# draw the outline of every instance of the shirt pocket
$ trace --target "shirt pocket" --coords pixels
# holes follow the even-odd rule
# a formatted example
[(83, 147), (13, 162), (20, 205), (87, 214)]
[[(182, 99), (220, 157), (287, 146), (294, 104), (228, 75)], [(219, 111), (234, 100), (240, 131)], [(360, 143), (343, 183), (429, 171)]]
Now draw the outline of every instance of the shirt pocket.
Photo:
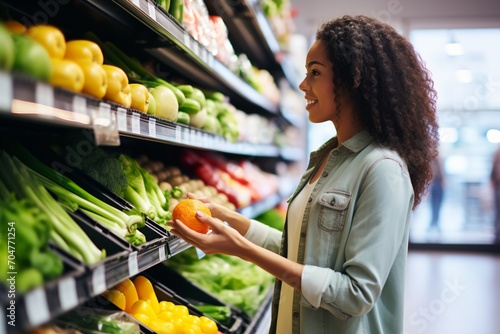
[(347, 209), (350, 202), (351, 195), (341, 191), (331, 191), (322, 194), (319, 198), (318, 202), (320, 206), (319, 215), (319, 224), (321, 229), (328, 231), (339, 231), (343, 230), (345, 224)]

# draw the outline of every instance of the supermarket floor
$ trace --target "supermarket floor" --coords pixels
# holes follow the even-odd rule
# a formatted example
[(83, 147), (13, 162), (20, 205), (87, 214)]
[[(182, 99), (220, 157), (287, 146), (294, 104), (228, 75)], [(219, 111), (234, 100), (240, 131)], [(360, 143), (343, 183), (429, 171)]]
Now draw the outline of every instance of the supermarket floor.
[(498, 311), (500, 307), (500, 255), (497, 254), (411, 250), (408, 258), (406, 292), (405, 319), (405, 334), (440, 334), (444, 333), (465, 334), (497, 334), (500, 330), (500, 317)]

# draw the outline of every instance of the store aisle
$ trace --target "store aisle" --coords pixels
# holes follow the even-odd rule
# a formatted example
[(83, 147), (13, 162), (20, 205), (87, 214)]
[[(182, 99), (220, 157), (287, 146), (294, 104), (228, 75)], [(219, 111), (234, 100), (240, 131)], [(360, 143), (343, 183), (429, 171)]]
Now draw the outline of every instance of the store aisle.
[(499, 314), (500, 306), (500, 255), (479, 253), (455, 253), (424, 251), (410, 251), (408, 259), (406, 291), (405, 320), (405, 334), (440, 334), (444, 333), (465, 334), (496, 334), (500, 332), (500, 318)]

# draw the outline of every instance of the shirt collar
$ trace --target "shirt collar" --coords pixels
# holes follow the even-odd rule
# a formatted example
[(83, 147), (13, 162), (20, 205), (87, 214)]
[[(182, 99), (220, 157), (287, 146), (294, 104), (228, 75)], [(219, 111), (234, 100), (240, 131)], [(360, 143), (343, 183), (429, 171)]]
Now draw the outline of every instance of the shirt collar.
[(355, 153), (359, 152), (375, 140), (373, 138), (366, 129), (363, 130), (362, 130), (352, 137), (344, 142), (342, 145), (351, 151)]

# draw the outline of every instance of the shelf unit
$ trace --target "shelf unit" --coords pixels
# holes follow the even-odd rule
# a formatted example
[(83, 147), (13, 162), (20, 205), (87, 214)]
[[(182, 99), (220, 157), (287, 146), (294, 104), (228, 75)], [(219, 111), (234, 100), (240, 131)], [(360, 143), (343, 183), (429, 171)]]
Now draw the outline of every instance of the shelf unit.
[[(22, 126), (26, 122), (33, 122), (41, 126), (69, 127), (92, 130), (97, 144), (118, 146), (124, 137), (175, 146), (262, 158), (271, 158), (284, 161), (300, 161), (303, 157), (300, 148), (269, 145), (259, 145), (240, 142), (232, 143), (217, 135), (177, 123), (171, 122), (108, 102), (91, 98), (82, 94), (75, 94), (32, 79), (0, 71), (0, 123)], [(59, 5), (57, 13), (50, 18), (52, 22), (63, 27), (69, 27), (68, 21), (76, 14), (93, 19), (89, 26), (98, 22), (102, 25), (99, 29), (108, 32), (110, 37), (126, 30), (126, 38), (169, 68), (175, 68), (195, 84), (222, 92), (244, 110), (264, 115), (277, 121), (289, 124), (298, 124), (282, 111), (280, 105), (271, 102), (223, 65), (206, 49), (188, 34), (179, 23), (152, 0), (85, 0)], [(146, 270), (189, 248), (188, 244), (164, 230), (150, 225), (154, 237), (145, 247), (135, 248), (113, 238), (118, 248), (115, 254), (92, 267), (82, 266), (65, 257), (65, 274), (59, 278), (16, 298), (16, 331), (32, 328), (70, 310), (123, 280)], [(207, 5), (222, 8), (223, 18), (230, 29), (237, 27), (244, 37), (240, 42), (249, 46), (245, 51), (256, 64), (266, 68), (279, 79), (285, 79), (295, 86), (295, 81), (286, 63), (277, 61), (279, 50), (266, 22), (255, 1), (240, 1), (237, 8), (228, 8), (222, 1), (210, 0)], [(238, 211), (245, 216), (254, 217), (280, 203), (287, 195), (279, 192)], [(249, 326), (249, 333), (259, 333), (267, 328), (269, 320), (268, 305), (270, 301), (270, 296)], [(5, 5), (25, 18), (33, 17), (40, 9), (31, 4), (12, 1), (0, 1), (0, 5)], [(0, 333), (10, 332), (12, 328), (7, 326), (8, 301), (0, 297)], [(239, 8), (239, 13), (244, 12), (245, 20), (231, 11)], [(107, 234), (95, 227), (87, 227), (96, 233)], [(8, 291), (0, 291), (4, 298)]]

